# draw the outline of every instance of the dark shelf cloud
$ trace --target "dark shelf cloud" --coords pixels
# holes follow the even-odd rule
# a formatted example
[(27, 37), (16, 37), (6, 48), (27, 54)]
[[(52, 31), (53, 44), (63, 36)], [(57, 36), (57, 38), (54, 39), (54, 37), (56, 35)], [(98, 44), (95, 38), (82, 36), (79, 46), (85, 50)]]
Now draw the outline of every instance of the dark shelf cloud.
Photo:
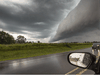
[(51, 42), (57, 41), (61, 42), (65, 42), (78, 41), (78, 42), (83, 41), (100, 41), (100, 0), (81, 0), (77, 7), (70, 12), (66, 18), (62, 21), (57, 30), (57, 32), (55, 36), (53, 36), (55, 37), (51, 39)]

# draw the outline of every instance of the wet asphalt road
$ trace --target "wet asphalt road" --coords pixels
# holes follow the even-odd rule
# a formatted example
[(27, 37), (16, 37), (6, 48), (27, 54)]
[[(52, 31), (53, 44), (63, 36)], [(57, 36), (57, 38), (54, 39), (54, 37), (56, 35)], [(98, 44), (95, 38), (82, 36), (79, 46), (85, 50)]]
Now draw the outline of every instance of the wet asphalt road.
[[(90, 52), (91, 54), (91, 49), (93, 48), (86, 48), (88, 49), (84, 49), (73, 51), (68, 52), (53, 54), (47, 55), (35, 57), (24, 59), (14, 60), (2, 62), (0, 62), (0, 74), (65, 74), (72, 70), (76, 68), (75, 66), (69, 64), (67, 60), (67, 55), (71, 52)], [(94, 74), (94, 72), (90, 70), (88, 70), (83, 73), (84, 74)], [(79, 68), (79, 69), (72, 73), (72, 74), (76, 74), (80, 72), (80, 71), (84, 69)]]

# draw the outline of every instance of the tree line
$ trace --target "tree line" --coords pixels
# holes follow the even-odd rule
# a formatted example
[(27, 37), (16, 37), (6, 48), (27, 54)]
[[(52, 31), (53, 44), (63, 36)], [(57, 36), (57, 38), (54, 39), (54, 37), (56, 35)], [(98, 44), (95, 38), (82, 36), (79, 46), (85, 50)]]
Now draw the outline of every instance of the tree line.
[(16, 41), (13, 36), (8, 33), (4, 32), (5, 31), (0, 31), (0, 44), (8, 44), (21, 43), (25, 43), (26, 42), (26, 38), (25, 37), (21, 35), (17, 36), (17, 37)]

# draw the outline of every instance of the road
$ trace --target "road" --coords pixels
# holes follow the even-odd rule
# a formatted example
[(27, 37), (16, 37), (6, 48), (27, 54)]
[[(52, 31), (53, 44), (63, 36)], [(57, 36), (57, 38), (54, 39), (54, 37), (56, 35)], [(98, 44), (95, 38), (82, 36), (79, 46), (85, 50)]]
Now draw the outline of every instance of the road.
[(0, 62), (0, 74), (94, 74), (94, 72), (90, 70), (84, 69), (79, 68), (69, 64), (67, 60), (67, 55), (71, 52), (90, 52), (91, 54), (91, 49), (93, 48), (86, 48), (88, 49), (84, 49), (67, 52), (54, 54), (53, 54), (41, 56), (35, 57), (33, 57), (25, 59), (11, 60), (3, 62)]

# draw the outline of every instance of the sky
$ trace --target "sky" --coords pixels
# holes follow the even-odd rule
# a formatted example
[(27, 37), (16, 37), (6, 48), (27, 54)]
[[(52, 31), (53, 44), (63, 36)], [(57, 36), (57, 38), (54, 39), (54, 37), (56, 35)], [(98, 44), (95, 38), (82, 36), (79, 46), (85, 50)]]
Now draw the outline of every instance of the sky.
[(70, 12), (71, 11), (79, 4), (80, 0), (0, 0), (0, 30), (6, 31), (8, 33), (14, 36), (15, 40), (16, 39), (18, 35), (24, 35), (27, 40), (28, 41), (32, 41), (36, 42), (39, 41), (47, 43), (56, 35), (58, 27), (60, 24), (66, 17)]
[(50, 39), (51, 42), (55, 42), (53, 41), (60, 42), (81, 42), (88, 41), (92, 42), (95, 41), (99, 41), (100, 43), (100, 0), (81, 0), (77, 6), (71, 11), (69, 12), (71, 13), (68, 13), (67, 17), (62, 21), (58, 27), (57, 31), (56, 32), (56, 33), (52, 39)]

